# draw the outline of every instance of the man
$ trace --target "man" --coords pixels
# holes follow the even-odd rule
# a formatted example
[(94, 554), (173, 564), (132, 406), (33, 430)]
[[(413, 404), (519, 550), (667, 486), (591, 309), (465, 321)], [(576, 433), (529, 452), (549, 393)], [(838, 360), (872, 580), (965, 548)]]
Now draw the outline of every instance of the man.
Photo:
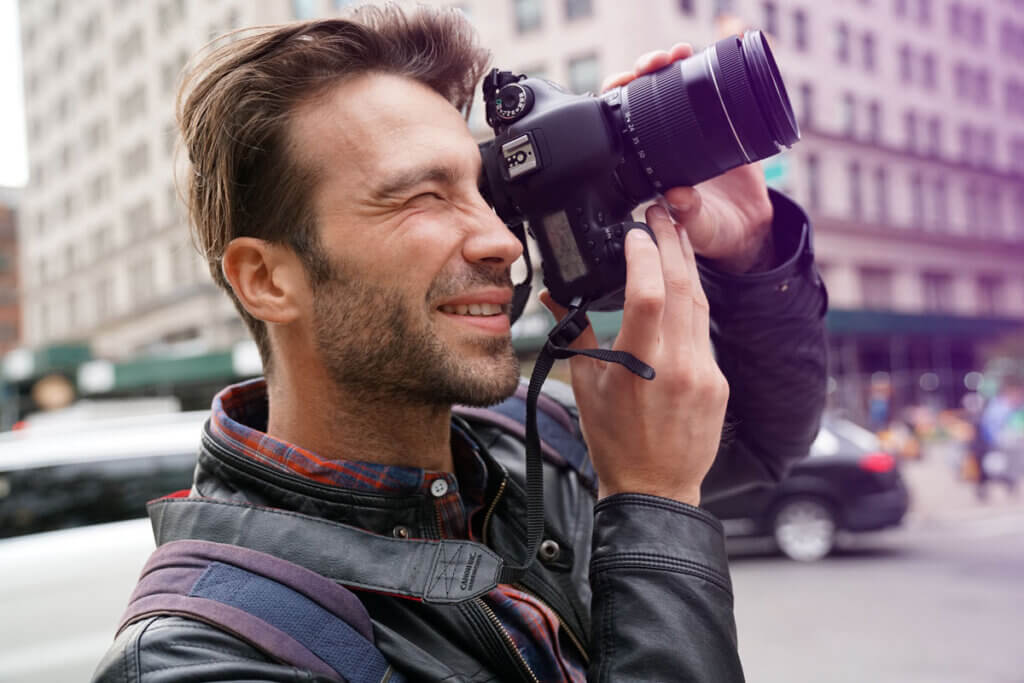
[[(282, 511), (276, 555), (344, 557), (354, 549), (310, 542), (320, 526), (338, 522), (398, 539), (469, 539), (516, 558), (526, 545), (522, 442), (498, 428), (452, 420), (452, 404), (490, 405), (512, 395), (520, 378), (509, 335), (510, 269), (522, 248), (477, 191), (481, 157), (459, 111), (468, 101), (488, 59), (458, 13), (366, 8), (352, 18), (290, 25), (240, 39), (207, 58), (185, 86), (180, 119), (192, 168), (189, 200), (196, 236), (216, 279), (235, 300), (261, 351), (267, 379), (229, 387), (216, 398), (199, 457), (192, 496)], [(758, 168), (739, 168), (701, 187), (667, 191), (675, 222), (661, 206), (646, 213), (659, 246), (637, 230), (628, 235), (626, 303), (617, 347), (655, 367), (656, 380), (643, 381), (621, 368), (578, 357), (570, 366), (590, 463), (545, 462), (545, 550), (517, 585), (501, 585), (474, 600), (442, 605), (356, 589), (372, 620), (375, 643), (393, 667), (412, 680), (742, 680), (721, 526), (698, 506), (702, 492), (712, 493), (777, 479), (815, 436), (824, 391), (823, 290), (811, 264), (806, 219), (787, 199), (769, 196)], [(122, 631), (96, 673), (97, 680), (311, 680), (312, 674), (275, 661), (241, 638), (178, 615), (139, 620)], [(688, 45), (642, 57), (634, 71), (609, 81), (616, 85), (690, 54)], [(402, 571), (397, 562), (361, 568), (362, 578)], [(718, 449), (728, 405), (731, 437)], [(594, 491), (583, 471), (592, 465), (599, 483)], [(589, 328), (576, 345), (597, 345)]]

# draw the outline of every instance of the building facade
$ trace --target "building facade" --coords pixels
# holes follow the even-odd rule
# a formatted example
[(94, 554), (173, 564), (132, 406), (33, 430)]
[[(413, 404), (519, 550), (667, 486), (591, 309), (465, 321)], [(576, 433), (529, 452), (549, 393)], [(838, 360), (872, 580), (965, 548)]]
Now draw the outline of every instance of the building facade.
[(0, 356), (18, 346), (20, 335), (20, 324), (18, 255), (16, 226), (20, 191), (14, 188), (0, 187)]
[[(905, 402), (934, 396), (955, 404), (966, 372), (978, 368), (983, 341), (1020, 327), (1024, 317), (1024, 2), (1017, 0), (637, 0), (629, 4), (610, 0), (432, 0), (464, 10), (495, 54), (494, 65), (562, 82), (575, 92), (597, 91), (601, 76), (630, 68), (638, 54), (685, 40), (701, 47), (744, 24), (767, 30), (801, 123), (803, 140), (765, 165), (774, 183), (808, 208), (816, 225), (816, 252), (831, 295), (834, 373), (841, 401), (857, 405), (872, 373), (885, 373)], [(28, 348), (86, 343), (93, 357), (116, 360), (179, 349), (213, 353), (247, 337), (228, 299), (213, 287), (205, 265), (190, 246), (183, 209), (175, 189), (174, 97), (185, 62), (208, 40), (236, 27), (337, 14), (353, 3), (343, 0), (303, 0), (251, 3), (238, 0), (51, 0), (20, 3), (30, 174), (22, 208), (23, 336)], [(479, 106), (470, 120), (476, 133), (486, 134)]]

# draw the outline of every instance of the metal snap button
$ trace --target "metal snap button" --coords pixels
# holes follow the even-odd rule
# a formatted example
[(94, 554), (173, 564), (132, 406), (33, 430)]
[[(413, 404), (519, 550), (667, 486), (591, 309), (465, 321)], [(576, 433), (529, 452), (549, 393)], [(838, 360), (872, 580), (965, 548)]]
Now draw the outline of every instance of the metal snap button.
[(401, 525), (393, 527), (392, 534), (394, 537), (404, 539), (409, 538), (410, 534), (410, 531), (408, 527)]
[(447, 493), (449, 488), (447, 482), (443, 479), (437, 479), (432, 482), (430, 488), (431, 494), (436, 497), (442, 497)]
[(550, 539), (545, 539), (540, 545), (538, 552), (539, 557), (542, 561), (549, 562), (556, 560), (560, 554), (560, 547), (558, 543)]

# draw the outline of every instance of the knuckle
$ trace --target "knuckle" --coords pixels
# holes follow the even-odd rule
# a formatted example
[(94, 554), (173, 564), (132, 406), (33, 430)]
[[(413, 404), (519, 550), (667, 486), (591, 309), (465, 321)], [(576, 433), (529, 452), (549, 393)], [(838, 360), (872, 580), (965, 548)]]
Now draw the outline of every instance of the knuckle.
[(685, 277), (673, 277), (665, 279), (666, 296), (669, 298), (680, 298), (690, 296), (694, 289), (693, 284), (689, 278)]
[(652, 287), (646, 287), (634, 291), (631, 296), (627, 296), (627, 301), (637, 310), (641, 312), (656, 312), (661, 310), (664, 304), (664, 293), (661, 291)]

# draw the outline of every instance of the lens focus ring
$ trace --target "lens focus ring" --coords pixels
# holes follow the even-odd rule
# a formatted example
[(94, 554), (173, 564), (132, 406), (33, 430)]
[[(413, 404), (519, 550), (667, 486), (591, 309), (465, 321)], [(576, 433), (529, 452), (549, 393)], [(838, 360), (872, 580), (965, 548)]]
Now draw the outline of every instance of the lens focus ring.
[(690, 104), (680, 68), (676, 64), (674, 68), (663, 69), (649, 76), (637, 78), (625, 88), (624, 107), (628, 113), (627, 123), (633, 128), (630, 135), (634, 142), (634, 149), (640, 159), (642, 168), (657, 193), (674, 186), (695, 184), (695, 177), (685, 171), (693, 164), (682, 157), (684, 150), (692, 158), (706, 158), (700, 126)]
[(737, 141), (749, 161), (774, 155), (778, 150), (773, 141), (773, 137), (761, 113), (762, 109), (755, 96), (745, 62), (739, 38), (721, 41), (714, 46), (721, 72), (719, 91), (726, 114), (738, 137)]

